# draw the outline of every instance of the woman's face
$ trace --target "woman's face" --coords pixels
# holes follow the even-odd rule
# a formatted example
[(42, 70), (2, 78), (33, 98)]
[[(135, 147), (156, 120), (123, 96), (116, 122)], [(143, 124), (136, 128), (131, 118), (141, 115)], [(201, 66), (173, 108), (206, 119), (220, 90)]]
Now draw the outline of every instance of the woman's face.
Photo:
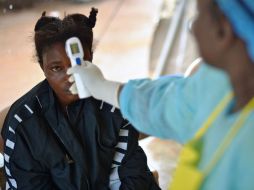
[(44, 50), (42, 58), (43, 64), (42, 68), (45, 76), (51, 87), (54, 91), (58, 99), (62, 106), (65, 106), (77, 100), (79, 96), (75, 95), (72, 95), (69, 89), (71, 85), (71, 84), (68, 80), (69, 76), (66, 73), (67, 70), (71, 65), (70, 61), (66, 53), (65, 49), (64, 44), (59, 42), (52, 45)]
[(213, 0), (197, 0), (197, 4), (198, 14), (193, 24), (193, 32), (197, 42), (200, 54), (203, 59), (210, 64), (216, 65), (221, 52), (219, 46), (218, 47), (219, 41), (217, 40), (219, 40), (218, 23), (212, 14), (211, 9), (212, 4)]

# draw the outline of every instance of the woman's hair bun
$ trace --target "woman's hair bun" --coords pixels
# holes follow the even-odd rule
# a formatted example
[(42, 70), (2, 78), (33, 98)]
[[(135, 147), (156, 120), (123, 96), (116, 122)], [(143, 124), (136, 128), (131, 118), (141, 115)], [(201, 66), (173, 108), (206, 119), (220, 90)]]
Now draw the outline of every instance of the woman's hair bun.
[(94, 28), (94, 27), (96, 23), (96, 18), (98, 11), (99, 10), (93, 7), (90, 12), (89, 18), (88, 19), (88, 23), (86, 23), (90, 26), (88, 27)]
[(59, 18), (50, 16), (46, 16), (46, 11), (43, 11), (41, 16), (36, 23), (35, 26), (34, 30), (35, 32), (39, 30), (48, 24), (54, 22), (59, 21)]
[(44, 17), (42, 16), (46, 16), (46, 11), (43, 11), (41, 16)]

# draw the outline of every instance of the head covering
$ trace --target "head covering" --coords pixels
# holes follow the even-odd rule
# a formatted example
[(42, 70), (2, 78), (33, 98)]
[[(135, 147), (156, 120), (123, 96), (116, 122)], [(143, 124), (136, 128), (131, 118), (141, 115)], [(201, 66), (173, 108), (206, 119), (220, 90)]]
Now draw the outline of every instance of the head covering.
[(254, 0), (215, 0), (221, 10), (225, 15), (228, 19), (232, 26), (236, 34), (245, 42), (248, 52), (249, 55), (253, 62), (254, 62)]

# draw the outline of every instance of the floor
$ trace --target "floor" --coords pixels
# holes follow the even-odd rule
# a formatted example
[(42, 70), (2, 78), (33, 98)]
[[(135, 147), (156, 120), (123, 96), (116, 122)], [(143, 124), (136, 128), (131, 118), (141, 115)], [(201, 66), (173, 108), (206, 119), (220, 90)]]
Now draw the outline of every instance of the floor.
[[(58, 15), (61, 17), (65, 14), (77, 12), (88, 14), (91, 6), (97, 7), (99, 11), (97, 22), (94, 32), (95, 40), (96, 38), (94, 57), (94, 61), (102, 70), (106, 78), (123, 82), (135, 78), (140, 78), (149, 76), (151, 67), (149, 57), (152, 51), (151, 46), (154, 42), (155, 37), (155, 31), (158, 26), (160, 16), (160, 11), (163, 5), (163, 0), (99, 0), (81, 4), (73, 3), (66, 1), (54, 1), (46, 2), (28, 9), (16, 11), (11, 10), (0, 12), (0, 63), (1, 67), (0, 72), (0, 87), (1, 91), (0, 96), (0, 110), (9, 105), (33, 86), (45, 77), (43, 75), (36, 61), (32, 43), (33, 29), (35, 23), (45, 9), (47, 14)], [(151, 137), (139, 141), (147, 154), (149, 163), (151, 170), (157, 170), (159, 174), (159, 183), (162, 189), (167, 189), (168, 184), (170, 183), (172, 171), (174, 170), (181, 146), (175, 142)], [(169, 69), (165, 73), (171, 73), (175, 70)], [(159, 35), (160, 37), (164, 29), (160, 29)], [(155, 50), (158, 46), (152, 46)]]

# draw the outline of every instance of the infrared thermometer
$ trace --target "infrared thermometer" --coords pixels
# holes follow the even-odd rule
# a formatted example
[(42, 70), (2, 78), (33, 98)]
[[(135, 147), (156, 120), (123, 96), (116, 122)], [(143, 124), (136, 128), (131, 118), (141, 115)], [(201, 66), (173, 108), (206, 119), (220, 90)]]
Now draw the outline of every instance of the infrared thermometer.
[[(68, 39), (65, 44), (65, 49), (68, 57), (69, 57), (72, 67), (78, 65), (80, 65), (84, 62), (83, 59), (84, 54), (81, 42), (80, 41), (77, 37), (72, 37)], [(74, 79), (77, 87), (78, 93), (79, 98), (86, 98), (91, 96), (90, 92), (83, 86), (82, 81), (78, 73), (74, 74)]]

